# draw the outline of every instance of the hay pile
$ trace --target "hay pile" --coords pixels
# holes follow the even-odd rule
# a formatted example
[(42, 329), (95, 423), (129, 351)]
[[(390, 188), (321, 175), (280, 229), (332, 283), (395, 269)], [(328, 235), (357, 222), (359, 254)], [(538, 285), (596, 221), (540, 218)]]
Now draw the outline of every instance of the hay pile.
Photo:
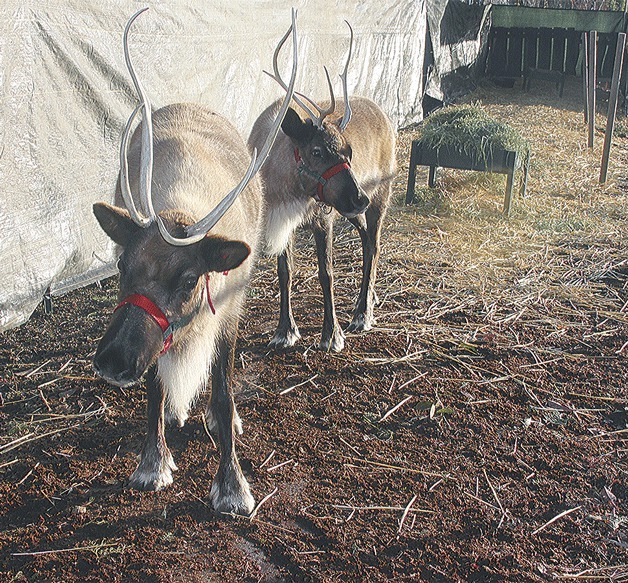
[(529, 152), (529, 144), (511, 125), (496, 120), (478, 103), (447, 106), (431, 114), (420, 127), (420, 142), (424, 147), (438, 151), (443, 148), (459, 151), (479, 160), (486, 160), (494, 151), (503, 150), (516, 151), (523, 160)]

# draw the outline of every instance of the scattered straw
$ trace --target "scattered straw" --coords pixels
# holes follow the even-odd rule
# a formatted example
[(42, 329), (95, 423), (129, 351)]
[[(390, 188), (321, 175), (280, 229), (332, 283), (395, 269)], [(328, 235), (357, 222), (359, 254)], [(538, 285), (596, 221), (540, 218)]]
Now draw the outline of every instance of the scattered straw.
[(398, 533), (402, 533), (401, 532), (403, 528), (403, 525), (410, 510), (412, 506), (416, 500), (418, 496), (414, 495), (412, 499), (410, 501), (405, 508), (400, 520), (399, 523)]
[(279, 395), (284, 395), (299, 387), (303, 386), (309, 383), (312, 383), (318, 376), (318, 374), (313, 375), (313, 376), (302, 382), (289, 387), (279, 392)]
[[(107, 543), (103, 542), (84, 546), (41, 551), (21, 552), (10, 554), (13, 556), (37, 556), (55, 554), (59, 554), (71, 552), (79, 552), (90, 551), (97, 554), (105, 549), (112, 549), (113, 547), (117, 547), (122, 550), (125, 547), (118, 542)], [(111, 553), (111, 550), (107, 551)]]
[(278, 488), (276, 486), (273, 491), (272, 491), (261, 500), (255, 507), (251, 513), (250, 518), (251, 523), (257, 515), (258, 512), (262, 505), (278, 492)]
[(558, 520), (580, 509), (583, 506), (578, 506), (565, 511), (560, 513), (537, 529), (532, 532), (532, 536), (537, 534)]
[(41, 434), (29, 433), (0, 447), (0, 454), (5, 454), (12, 450), (34, 441), (73, 429), (80, 425), (76, 424), (71, 426), (62, 428)]
[(268, 468), (266, 472), (270, 473), (278, 469), (287, 465), (288, 464), (294, 463), (294, 459), (290, 459)]
[(382, 422), (394, 413), (401, 407), (406, 403), (412, 399), (413, 398), (412, 394), (404, 399), (385, 413), (379, 420), (380, 424)]

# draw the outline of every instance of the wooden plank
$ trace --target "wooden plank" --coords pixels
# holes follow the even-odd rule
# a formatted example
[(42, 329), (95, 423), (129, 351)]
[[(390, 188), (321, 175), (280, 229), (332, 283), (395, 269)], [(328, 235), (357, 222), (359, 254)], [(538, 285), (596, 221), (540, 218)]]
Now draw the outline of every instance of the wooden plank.
[(551, 63), (552, 32), (552, 29), (546, 28), (540, 28), (539, 33), (538, 52), (536, 69), (550, 69)]
[(612, 58), (614, 53), (615, 47), (614, 38), (611, 38), (610, 35), (598, 33), (597, 60), (598, 65), (597, 68), (597, 74), (598, 78), (609, 78), (612, 76), (613, 68), (613, 62)]
[(507, 29), (499, 28), (495, 28), (490, 50), (489, 69), (489, 73), (494, 76), (504, 76), (507, 68), (507, 55), (508, 33)]
[(526, 28), (524, 31), (524, 71), (526, 67), (531, 68), (536, 68), (537, 47), (538, 33), (538, 29), (530, 28)]
[(583, 32), (581, 36), (582, 38), (582, 53), (583, 55), (582, 62), (583, 95), (584, 99), (584, 123), (588, 124), (589, 98), (588, 84), (589, 82), (588, 55), (588, 36), (586, 32)]
[(606, 183), (612, 137), (614, 126), (622, 69), (626, 40), (626, 33), (619, 33), (617, 39), (612, 80), (609, 101), (607, 119), (600, 175), (600, 184)]
[(415, 191), (416, 173), (417, 159), (418, 143), (415, 139), (412, 143), (409, 170), (407, 187), (406, 196), (406, 205), (411, 204), (414, 199)]
[(597, 53), (596, 49), (597, 45), (597, 31), (590, 31), (588, 44), (589, 52), (589, 66), (588, 89), (588, 147), (593, 149), (594, 145), (595, 119), (596, 106), (595, 101), (596, 79), (596, 73)]
[(576, 68), (579, 56), (580, 46), (582, 34), (578, 31), (572, 29), (567, 31), (566, 40), (567, 45), (566, 50), (566, 60), (564, 70), (567, 75), (576, 75), (580, 74), (580, 71), (576, 71)]
[(508, 47), (507, 64), (507, 76), (512, 77), (520, 77), (522, 72), (521, 62), (522, 64), (523, 40), (523, 29), (517, 28), (510, 30)]
[(564, 72), (565, 70), (566, 33), (565, 29), (553, 29), (553, 39), (554, 37), (552, 56), (551, 69), (555, 71)]
[[(411, 204), (414, 200), (416, 173), (416, 165), (429, 166), (428, 185), (434, 188), (437, 168), (440, 167), (498, 173), (507, 175), (503, 214), (508, 216), (511, 208), (514, 182), (514, 176), (520, 161), (516, 152), (505, 150), (497, 150), (493, 152), (488, 152), (485, 158), (480, 159), (455, 149), (444, 147), (434, 149), (421, 147), (420, 140), (414, 140), (412, 143), (406, 195), (406, 204)], [(522, 169), (524, 173), (524, 181), (527, 183), (528, 159)]]

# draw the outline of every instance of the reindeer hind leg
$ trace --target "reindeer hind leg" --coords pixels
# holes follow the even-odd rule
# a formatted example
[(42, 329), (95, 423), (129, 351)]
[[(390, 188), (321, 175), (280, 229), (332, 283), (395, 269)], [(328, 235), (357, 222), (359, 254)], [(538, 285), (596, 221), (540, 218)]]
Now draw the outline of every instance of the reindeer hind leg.
[(365, 215), (357, 217), (351, 221), (357, 229), (361, 237), (363, 259), (361, 287), (357, 299), (352, 321), (346, 330), (350, 332), (361, 332), (370, 330), (375, 323), (374, 306), (378, 301), (375, 286), (380, 249), (380, 241), (381, 229), (391, 188), (390, 184), (380, 186), (380, 191), (374, 196), (371, 204), (367, 209)]

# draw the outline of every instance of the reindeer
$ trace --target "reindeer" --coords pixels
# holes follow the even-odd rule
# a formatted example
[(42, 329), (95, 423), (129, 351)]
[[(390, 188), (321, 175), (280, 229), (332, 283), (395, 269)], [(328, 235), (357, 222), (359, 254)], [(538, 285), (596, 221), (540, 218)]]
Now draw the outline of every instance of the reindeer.
[[(292, 14), (293, 70), (285, 99), (259, 153), (250, 154), (236, 129), (223, 117), (199, 105), (180, 103), (166, 106), (152, 113), (149, 101), (131, 63), (128, 48), (129, 28), (146, 7), (128, 21), (124, 34), (124, 56), (141, 103), (130, 117), (122, 136), (120, 152), (121, 167), (116, 196), (124, 202), (126, 209), (97, 202), (93, 209), (100, 226), (123, 251), (118, 262), (120, 274), (119, 302), (92, 361), (96, 374), (120, 388), (136, 384), (146, 373), (148, 430), (138, 466), (128, 481), (128, 487), (144, 490), (158, 490), (172, 483), (175, 465), (164, 436), (165, 417), (182, 425), (186, 420), (189, 408), (211, 375), (211, 397), (205, 412), (209, 428), (217, 432), (221, 453), (220, 462), (209, 494), (216, 512), (249, 514), (255, 505), (249, 486), (243, 475), (234, 448), (234, 431), (243, 432), (230, 387), (240, 310), (258, 248), (263, 201), (258, 172), (268, 154), (291, 99), (297, 67), (296, 14)], [(141, 111), (142, 121), (129, 142), (130, 127)], [(138, 193), (143, 212), (134, 205), (134, 194)]]
[[(331, 99), (319, 106), (306, 96), (299, 94), (309, 105), (295, 95), (296, 109), (290, 108), (282, 124), (282, 129), (271, 151), (269, 160), (262, 170), (265, 201), (264, 233), (267, 253), (277, 256), (277, 269), (280, 291), (280, 314), (278, 326), (268, 346), (278, 348), (291, 347), (301, 338), (291, 309), (292, 249), (294, 232), (298, 226), (305, 225), (313, 231), (317, 252), (319, 280), (323, 291), (324, 313), (320, 349), (326, 351), (341, 351), (344, 346), (344, 334), (338, 323), (334, 305), (332, 261), (333, 224), (338, 213), (347, 218), (357, 229), (361, 239), (363, 255), (361, 286), (348, 332), (368, 331), (374, 323), (373, 307), (377, 300), (374, 288), (380, 245), (381, 226), (389, 201), (395, 169), (395, 132), (388, 118), (376, 104), (367, 98), (353, 97), (349, 103), (347, 87), (347, 72), (353, 45), (353, 31), (347, 21), (351, 37), (348, 57), (341, 75), (344, 99), (336, 101), (328, 71), (324, 67)], [(255, 122), (248, 140), (249, 149), (259, 147), (280, 105), (278, 101), (267, 108)], [(286, 85), (280, 76), (277, 63), (279, 53), (287, 38), (286, 33), (275, 51), (273, 59), (274, 79), (286, 90)]]

